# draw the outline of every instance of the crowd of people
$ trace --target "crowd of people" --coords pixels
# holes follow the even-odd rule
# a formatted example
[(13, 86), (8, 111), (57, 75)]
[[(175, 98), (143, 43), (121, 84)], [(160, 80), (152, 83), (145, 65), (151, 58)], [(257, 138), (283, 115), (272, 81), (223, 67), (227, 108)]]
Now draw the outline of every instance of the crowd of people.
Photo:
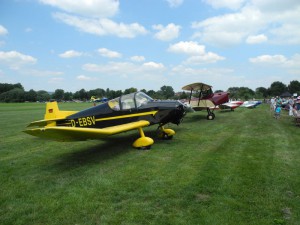
[(277, 96), (272, 98), (271, 97), (270, 104), (271, 110), (274, 111), (274, 118), (279, 119), (281, 114), (281, 110), (284, 109), (288, 110), (289, 112), (289, 116), (295, 116), (300, 117), (300, 96), (296, 97), (298, 98), (290, 97), (287, 99), (279, 97), (281, 96)]

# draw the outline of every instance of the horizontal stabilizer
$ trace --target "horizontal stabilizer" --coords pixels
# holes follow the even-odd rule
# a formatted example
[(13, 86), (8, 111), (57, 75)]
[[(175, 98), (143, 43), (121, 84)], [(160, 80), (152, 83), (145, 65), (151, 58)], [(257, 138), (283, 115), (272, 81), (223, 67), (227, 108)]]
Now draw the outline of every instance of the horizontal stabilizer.
[(46, 126), (50, 123), (58, 121), (63, 119), (65, 118), (56, 118), (58, 119), (53, 119), (41, 120), (32, 122), (26, 127), (31, 127), (35, 126), (42, 127)]

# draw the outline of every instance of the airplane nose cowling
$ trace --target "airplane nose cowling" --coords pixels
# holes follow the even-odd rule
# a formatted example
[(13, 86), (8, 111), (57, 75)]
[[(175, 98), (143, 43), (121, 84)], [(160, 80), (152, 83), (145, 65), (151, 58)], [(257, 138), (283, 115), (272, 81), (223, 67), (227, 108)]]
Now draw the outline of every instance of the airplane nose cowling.
[(173, 116), (173, 120), (171, 122), (177, 125), (179, 125), (182, 121), (182, 120), (186, 113), (185, 108), (185, 106), (180, 102), (178, 103), (180, 103), (177, 107), (173, 112), (174, 112)]

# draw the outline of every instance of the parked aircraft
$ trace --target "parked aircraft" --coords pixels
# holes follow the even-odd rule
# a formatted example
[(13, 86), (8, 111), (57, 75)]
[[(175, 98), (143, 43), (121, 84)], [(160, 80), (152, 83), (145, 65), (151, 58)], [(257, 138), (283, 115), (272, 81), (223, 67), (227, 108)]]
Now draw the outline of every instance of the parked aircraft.
[[(185, 90), (190, 91), (190, 95), (188, 103), (195, 111), (207, 110), (207, 118), (208, 120), (212, 120), (215, 118), (214, 109), (219, 105), (229, 101), (229, 94), (226, 92), (213, 93), (212, 88), (212, 86), (202, 83), (193, 83), (182, 87), (182, 90)], [(198, 98), (193, 98), (192, 96), (193, 92), (197, 92), (198, 94)]]
[(219, 105), (219, 108), (222, 110), (230, 109), (232, 111), (237, 108), (243, 104), (243, 101), (232, 101)]
[(28, 127), (37, 126), (37, 128), (31, 128), (24, 131), (24, 132), (34, 136), (63, 141), (79, 141), (91, 139), (97, 139), (104, 138), (108, 136), (135, 129), (139, 131), (140, 137), (133, 144), (134, 148), (149, 149), (154, 142), (152, 138), (145, 136), (142, 128), (151, 125), (158, 124), (160, 132), (159, 136), (165, 139), (171, 139), (175, 133), (175, 130), (163, 128), (168, 123), (173, 123), (178, 125), (182, 120), (185, 114), (185, 107), (180, 101), (155, 101), (143, 92), (136, 92), (116, 98), (107, 102), (87, 109), (82, 111), (60, 111), (57, 102), (47, 102), (44, 120), (36, 121), (29, 124)]
[(250, 108), (254, 108), (261, 104), (263, 102), (259, 101), (246, 101), (240, 106), (243, 107)]

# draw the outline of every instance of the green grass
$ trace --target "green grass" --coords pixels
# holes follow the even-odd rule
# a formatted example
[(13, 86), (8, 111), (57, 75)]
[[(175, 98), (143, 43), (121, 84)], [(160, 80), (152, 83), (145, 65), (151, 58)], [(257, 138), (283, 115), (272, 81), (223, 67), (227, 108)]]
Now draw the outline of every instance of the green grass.
[[(215, 121), (206, 121), (204, 112), (190, 113), (179, 126), (170, 126), (177, 132), (172, 141), (165, 141), (154, 138), (155, 142), (150, 151), (141, 151), (131, 148), (132, 143), (138, 136), (138, 131), (133, 131), (111, 137), (105, 140), (81, 142), (55, 142), (38, 139), (21, 132), (32, 121), (42, 119), (45, 109), (45, 104), (0, 104), (0, 177), (0, 224), (173, 224), (238, 225), (249, 224), (300, 224), (300, 128), (295, 126), (285, 111), (280, 120), (274, 120), (266, 104), (254, 109), (239, 108), (234, 112), (216, 112)], [(66, 110), (78, 110), (86, 108), (91, 104), (60, 103), (60, 108)], [(145, 128), (145, 135), (156, 137), (156, 126)]]

